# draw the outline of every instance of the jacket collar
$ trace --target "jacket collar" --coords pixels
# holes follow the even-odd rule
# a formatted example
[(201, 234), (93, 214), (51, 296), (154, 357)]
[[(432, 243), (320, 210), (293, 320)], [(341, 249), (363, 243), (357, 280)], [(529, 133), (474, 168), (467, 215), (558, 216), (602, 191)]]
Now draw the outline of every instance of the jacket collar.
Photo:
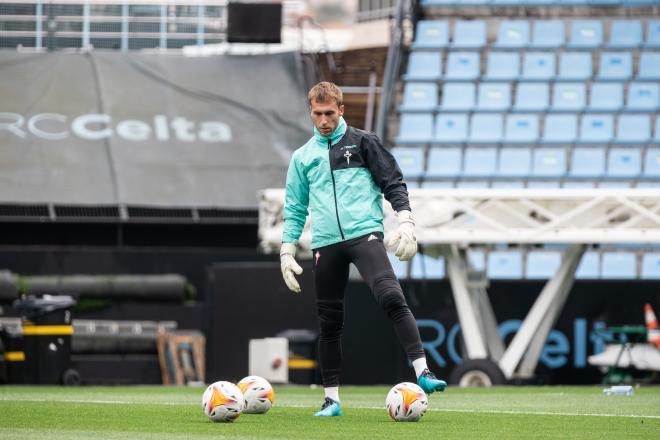
[(347, 129), (347, 125), (343, 117), (340, 117), (338, 127), (328, 136), (322, 136), (318, 129), (314, 126), (314, 137), (318, 143), (326, 147), (328, 143), (329, 138), (331, 142), (331, 145), (335, 145), (345, 134)]

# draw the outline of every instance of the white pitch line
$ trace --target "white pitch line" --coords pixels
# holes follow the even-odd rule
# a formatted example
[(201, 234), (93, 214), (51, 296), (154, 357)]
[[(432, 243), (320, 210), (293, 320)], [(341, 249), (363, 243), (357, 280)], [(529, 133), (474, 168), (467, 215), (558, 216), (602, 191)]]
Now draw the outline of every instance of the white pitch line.
[[(574, 417), (610, 417), (633, 418), (641, 418), (660, 419), (660, 415), (645, 415), (623, 414), (599, 413), (575, 413), (561, 412), (539, 411), (499, 410), (477, 409), (460, 409), (438, 408), (429, 408), (428, 411), (435, 412), (445, 412), (464, 413), (487, 414), (529, 415), (569, 416)], [(186, 402), (182, 403), (168, 402), (144, 402), (112, 400), (61, 399), (12, 398), (0, 397), (0, 401), (52, 402), (77, 403), (104, 404), (114, 404), (121, 405), (134, 404), (155, 405), (178, 406), (187, 406), (193, 404)], [(350, 409), (359, 409), (384, 410), (384, 407), (368, 406), (346, 406)], [(276, 405), (285, 408), (317, 408), (314, 406), (289, 404), (287, 405)]]

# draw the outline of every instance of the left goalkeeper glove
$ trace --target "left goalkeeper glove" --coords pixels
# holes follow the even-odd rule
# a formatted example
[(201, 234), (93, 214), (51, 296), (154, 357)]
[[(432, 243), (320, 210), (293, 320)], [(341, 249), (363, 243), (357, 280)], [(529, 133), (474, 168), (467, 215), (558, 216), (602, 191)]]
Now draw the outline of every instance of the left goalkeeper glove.
[(397, 213), (397, 218), (399, 226), (387, 245), (392, 249), (396, 246), (395, 254), (399, 259), (401, 261), (409, 261), (417, 252), (417, 243), (414, 231), (414, 219), (411, 212), (407, 210), (402, 210)]

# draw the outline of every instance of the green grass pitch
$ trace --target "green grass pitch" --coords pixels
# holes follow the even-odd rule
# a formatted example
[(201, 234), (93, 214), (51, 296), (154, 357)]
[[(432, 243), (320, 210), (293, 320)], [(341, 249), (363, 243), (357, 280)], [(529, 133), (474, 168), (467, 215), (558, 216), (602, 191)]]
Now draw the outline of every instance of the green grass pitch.
[(342, 387), (341, 394), (344, 416), (337, 418), (312, 418), (322, 400), (322, 389), (297, 386), (276, 386), (275, 406), (265, 415), (241, 415), (234, 423), (212, 423), (203, 414), (200, 401), (204, 388), (180, 387), (84, 387), (74, 388), (56, 387), (0, 386), (0, 439), (76, 440), (129, 439), (324, 439), (528, 439), (660, 439), (660, 387), (643, 387), (636, 389), (634, 396), (603, 396), (601, 386), (575, 387), (502, 387), (475, 389), (448, 388), (446, 392), (429, 395), (429, 410), (419, 423), (396, 423), (389, 418), (384, 408), (384, 401), (389, 387)]

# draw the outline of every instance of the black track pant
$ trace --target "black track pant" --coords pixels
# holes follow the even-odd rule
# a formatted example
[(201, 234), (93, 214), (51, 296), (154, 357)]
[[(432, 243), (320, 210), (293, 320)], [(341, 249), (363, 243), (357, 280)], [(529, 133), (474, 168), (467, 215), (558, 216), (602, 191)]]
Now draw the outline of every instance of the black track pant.
[(380, 233), (375, 233), (313, 250), (313, 257), (318, 314), (320, 327), (319, 354), (323, 385), (327, 387), (338, 386), (341, 363), (341, 339), (344, 317), (344, 294), (349, 274), (349, 264), (354, 263), (371, 290), (376, 300), (393, 322), (399, 340), (411, 361), (424, 356), (419, 333), (415, 320), (406, 302), (401, 288), (391, 266)]

